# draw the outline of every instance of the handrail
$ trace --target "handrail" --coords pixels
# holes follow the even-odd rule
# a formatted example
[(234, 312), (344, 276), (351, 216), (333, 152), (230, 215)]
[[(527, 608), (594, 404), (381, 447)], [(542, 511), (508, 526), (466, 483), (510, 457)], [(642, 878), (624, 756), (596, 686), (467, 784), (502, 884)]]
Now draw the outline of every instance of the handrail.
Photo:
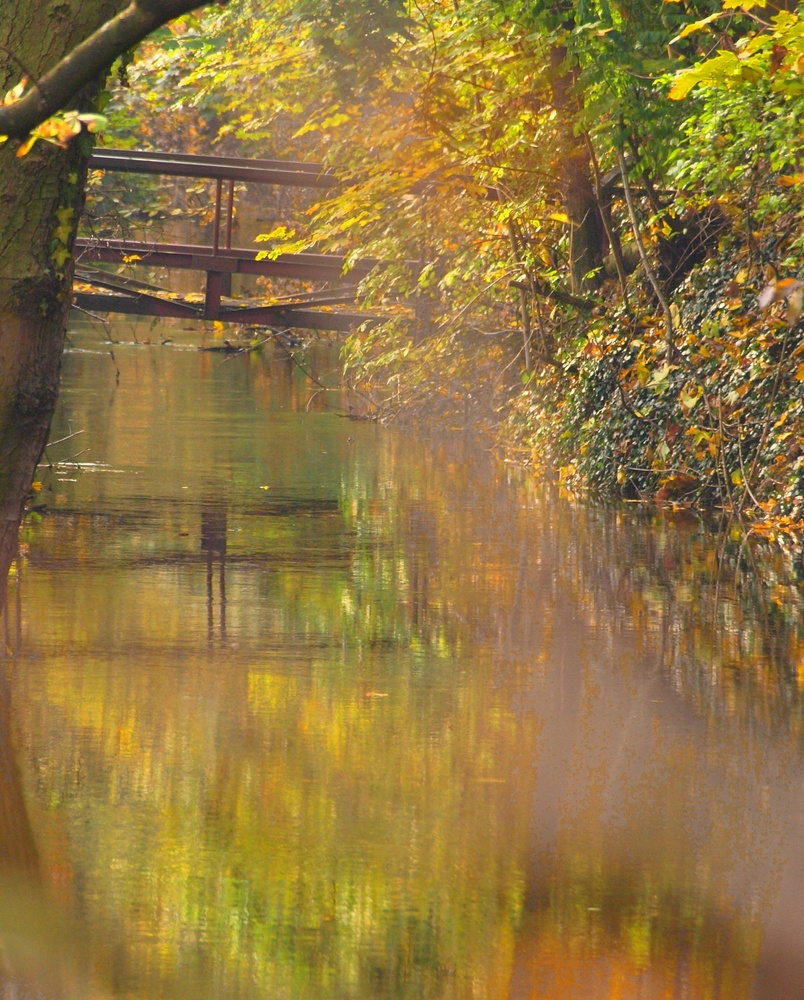
[(223, 182), (228, 180), (224, 244), (226, 249), (231, 249), (234, 206), (234, 185), (237, 180), (252, 183), (329, 189), (338, 183), (337, 178), (320, 164), (298, 161), (252, 160), (230, 157), (117, 149), (94, 149), (89, 162), (90, 168), (109, 171), (202, 178), (216, 180), (212, 241), (213, 253), (217, 253), (220, 246), (220, 230), (224, 220), (223, 201)]
[(253, 183), (330, 189), (338, 184), (337, 178), (320, 164), (308, 164), (292, 161), (280, 161), (240, 160), (236, 158), (155, 153), (129, 150), (105, 149), (93, 151), (89, 164), (91, 168), (111, 171), (236, 181), (240, 180)]

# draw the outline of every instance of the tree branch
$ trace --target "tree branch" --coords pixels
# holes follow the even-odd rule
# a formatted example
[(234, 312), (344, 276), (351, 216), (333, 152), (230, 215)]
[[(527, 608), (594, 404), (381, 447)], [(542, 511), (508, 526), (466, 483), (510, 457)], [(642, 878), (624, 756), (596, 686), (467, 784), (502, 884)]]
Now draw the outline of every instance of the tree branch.
[(513, 280), (509, 284), (513, 287), (525, 291), (531, 291), (534, 295), (538, 294), (583, 310), (590, 310), (601, 304), (599, 300), (581, 297), (553, 288), (545, 283), (536, 280), (532, 281), (532, 288), (524, 282)]
[(82, 87), (107, 70), (114, 60), (144, 39), (157, 28), (186, 13), (214, 2), (224, 4), (229, 0), (131, 0), (128, 6), (119, 14), (107, 22), (76, 47), (41, 78), (32, 83), (26, 94), (19, 100), (9, 105), (0, 106), (0, 135), (23, 140), (34, 129), (70, 102)]

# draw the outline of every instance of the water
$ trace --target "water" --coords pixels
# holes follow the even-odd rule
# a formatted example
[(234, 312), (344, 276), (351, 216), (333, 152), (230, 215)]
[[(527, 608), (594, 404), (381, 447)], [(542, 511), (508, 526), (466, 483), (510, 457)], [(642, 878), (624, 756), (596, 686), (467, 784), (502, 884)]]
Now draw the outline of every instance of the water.
[[(723, 554), (702, 524), (638, 510), (611, 512), (543, 495), (462, 439), (426, 440), (337, 415), (347, 401), (320, 388), (278, 353), (232, 358), (196, 351), (199, 334), (170, 332), (174, 345), (115, 343), (113, 359), (99, 329), (76, 330), (67, 355), (60, 408), (42, 479), (43, 520), (29, 526), (9, 610), (0, 751), (6, 768), (0, 825), (5, 996), (323, 998), (720, 998), (804, 996), (804, 878), (800, 869), (804, 634), (798, 598), (780, 558), (763, 563), (764, 589), (754, 589), (739, 546)], [(337, 358), (332, 350), (316, 362), (319, 378)]]

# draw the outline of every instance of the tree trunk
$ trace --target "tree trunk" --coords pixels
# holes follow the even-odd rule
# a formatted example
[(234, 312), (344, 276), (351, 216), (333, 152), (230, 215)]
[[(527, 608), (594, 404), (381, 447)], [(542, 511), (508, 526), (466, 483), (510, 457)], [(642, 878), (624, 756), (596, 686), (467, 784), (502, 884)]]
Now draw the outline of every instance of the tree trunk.
[(570, 264), (572, 291), (577, 294), (586, 294), (600, 285), (599, 275), (607, 248), (592, 176), (592, 168), (589, 151), (583, 135), (575, 135), (574, 119), (579, 109), (572, 91), (576, 73), (566, 67), (567, 51), (566, 46), (558, 45), (551, 51), (552, 91), (553, 104), (558, 114), (558, 125), (560, 145), (557, 173), (565, 213), (570, 221)]
[[(18, 525), (38, 461), (45, 446), (58, 392), (60, 368), (73, 276), (72, 247), (83, 202), (89, 141), (81, 136), (65, 150), (40, 141), (26, 157), (16, 157), (16, 143), (0, 145), (0, 596), (4, 601), (7, 572), (17, 548)], [(26, 76), (36, 79), (124, 5), (118, 0), (63, 0), (55, 6), (50, 0), (3, 0), (0, 9), (0, 97)], [(86, 110), (98, 92), (83, 92), (73, 106)]]

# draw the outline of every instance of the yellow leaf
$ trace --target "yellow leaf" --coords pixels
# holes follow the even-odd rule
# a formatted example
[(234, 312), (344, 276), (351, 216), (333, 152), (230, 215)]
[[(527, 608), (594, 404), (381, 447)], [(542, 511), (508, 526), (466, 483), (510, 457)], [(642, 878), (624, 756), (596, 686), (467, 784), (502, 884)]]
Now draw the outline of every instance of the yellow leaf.
[(676, 77), (675, 81), (667, 94), (673, 100), (680, 100), (684, 99), (699, 81), (700, 77), (698, 75), (694, 75), (689, 71), (681, 71)]
[(732, 79), (736, 76), (746, 72), (749, 67), (744, 67), (733, 53), (727, 50), (720, 50), (718, 55), (700, 64), (676, 72), (674, 83), (667, 95), (674, 100), (683, 100), (697, 84), (714, 80)]
[(28, 81), (27, 78), (22, 78), (18, 84), (11, 90), (7, 92), (3, 101), (4, 105), (9, 105), (19, 100), (22, 96)]
[(675, 44), (678, 41), (703, 28), (716, 19), (722, 16), (722, 11), (717, 12), (697, 21), (687, 24), (678, 35), (672, 39), (671, 44)]
[(798, 367), (794, 376), (795, 380), (804, 382), (804, 363)]
[(38, 137), (36, 135), (32, 135), (17, 149), (16, 154), (17, 157), (24, 157), (29, 152), (36, 142)]

